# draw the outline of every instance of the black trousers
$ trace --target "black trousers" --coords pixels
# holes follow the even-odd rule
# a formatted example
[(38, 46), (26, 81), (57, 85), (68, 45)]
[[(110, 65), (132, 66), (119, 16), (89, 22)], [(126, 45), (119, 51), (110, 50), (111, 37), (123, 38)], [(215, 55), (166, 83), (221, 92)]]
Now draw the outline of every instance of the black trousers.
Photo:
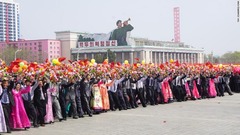
[[(77, 110), (76, 99), (74, 98), (72, 99), (70, 98), (66, 100), (66, 109), (67, 107), (71, 102), (72, 111), (73, 117), (77, 116)], [(66, 110), (65, 109), (65, 111), (66, 111)]]
[(65, 96), (63, 95), (59, 95), (59, 101), (60, 105), (63, 118), (66, 119), (67, 118), (66, 109), (66, 105)]
[(113, 110), (114, 110), (115, 103), (114, 102), (112, 95), (110, 91), (108, 91), (109, 100), (110, 104), (110, 109)]
[(77, 112), (79, 117), (83, 116), (84, 114), (82, 106), (81, 95), (79, 90), (78, 89), (76, 96)]
[(180, 102), (183, 100), (183, 94), (182, 87), (180, 86), (173, 86), (173, 88), (175, 92), (175, 97), (179, 103)]
[(154, 91), (154, 101), (156, 105), (159, 103), (159, 99), (158, 101), (160, 95), (158, 91), (157, 90), (156, 88)]
[(9, 104), (2, 104), (4, 114), (5, 118), (6, 125), (7, 129), (7, 132), (11, 132), (10, 124), (9, 120), (10, 122), (11, 109), (11, 105)]
[(219, 90), (220, 96), (224, 96), (224, 85), (221, 83), (220, 82), (218, 86)]
[(127, 107), (123, 94), (123, 91), (119, 89), (118, 91), (117, 89), (117, 92), (119, 100), (120, 103), (123, 108), (124, 109), (125, 109), (126, 111)]
[(133, 97), (134, 106), (137, 107), (138, 107), (136, 98), (137, 92), (137, 90), (136, 89), (132, 89)]
[(24, 106), (26, 110), (28, 117), (33, 121), (33, 125), (36, 126), (38, 123), (37, 114), (36, 107), (35, 109), (34, 105), (32, 101), (27, 101), (23, 100), (24, 102)]
[(132, 89), (127, 89), (127, 94), (129, 98), (129, 103), (132, 108), (135, 108), (134, 100), (135, 101), (133, 98), (135, 97), (133, 97), (133, 93)]
[(161, 88), (159, 94), (160, 98), (160, 102), (159, 100), (160, 104), (162, 104), (164, 103), (164, 97), (162, 91), (162, 90)]
[(90, 99), (91, 98), (87, 97), (86, 93), (81, 93), (81, 98), (82, 106), (83, 110), (89, 114), (89, 115), (93, 113), (92, 112), (90, 108)]
[(227, 91), (229, 95), (232, 95), (233, 94), (231, 89), (229, 85), (230, 84), (224, 84), (224, 91)]
[(144, 92), (143, 88), (139, 88), (138, 91), (137, 95), (140, 100), (141, 103), (143, 107), (146, 107), (146, 103), (144, 97)]
[(130, 102), (129, 101), (129, 97), (127, 91), (128, 90), (124, 88), (123, 90), (122, 88), (123, 95), (125, 102), (127, 108), (131, 108)]
[(41, 102), (41, 105), (37, 105), (36, 107), (38, 111), (38, 118), (39, 124), (45, 124), (44, 119), (44, 118), (46, 114), (46, 104), (44, 100), (39, 101)]
[(208, 97), (208, 89), (207, 85), (202, 85), (202, 93), (201, 97), (204, 98)]
[[(201, 85), (197, 84), (197, 88), (200, 96), (202, 97), (203, 94), (201, 93), (203, 92), (202, 89)], [(192, 94), (192, 93), (191, 92), (191, 94)]]
[(186, 99), (187, 93), (184, 85), (181, 85), (182, 91), (182, 100), (184, 101), (188, 100)]
[(152, 86), (150, 86), (146, 89), (147, 91), (146, 92), (147, 96), (146, 94), (147, 98), (147, 102), (148, 100), (152, 106), (153, 105), (155, 104), (154, 101), (154, 90)]
[(236, 83), (235, 86), (235, 92), (240, 93), (240, 83)]
[(112, 101), (113, 99), (112, 103), (113, 101), (115, 105), (115, 108), (119, 108), (117, 109), (122, 110), (123, 109), (119, 101), (117, 92), (112, 92), (110, 91), (111, 96), (112, 94)]
[(215, 83), (215, 87), (217, 94), (217, 96), (220, 96), (221, 95), (219, 89), (219, 83)]

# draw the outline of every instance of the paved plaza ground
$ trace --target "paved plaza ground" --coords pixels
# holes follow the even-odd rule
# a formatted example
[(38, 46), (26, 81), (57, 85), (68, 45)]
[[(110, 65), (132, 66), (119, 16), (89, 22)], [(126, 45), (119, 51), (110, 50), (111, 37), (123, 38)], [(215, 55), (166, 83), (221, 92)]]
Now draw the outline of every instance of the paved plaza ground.
[(212, 99), (201, 100), (184, 102), (153, 106), (149, 106), (146, 108), (139, 107), (138, 109), (134, 109), (125, 111), (108, 112), (100, 115), (95, 115), (91, 118), (87, 116), (82, 119), (69, 119), (63, 122), (56, 122), (53, 124), (42, 127), (36, 129), (32, 128), (27, 131), (13, 131), (12, 135), (240, 135), (240, 94), (235, 94), (232, 96), (227, 95), (224, 97), (219, 97)]

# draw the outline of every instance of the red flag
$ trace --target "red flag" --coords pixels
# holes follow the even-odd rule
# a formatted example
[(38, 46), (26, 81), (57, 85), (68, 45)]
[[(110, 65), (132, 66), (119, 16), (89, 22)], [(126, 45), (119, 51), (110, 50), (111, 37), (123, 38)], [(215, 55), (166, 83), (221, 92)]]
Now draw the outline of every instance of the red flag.
[(175, 64), (178, 68), (180, 66), (179, 62), (180, 61), (176, 60)]
[(72, 64), (73, 62), (70, 60), (67, 61)]
[(57, 59), (59, 60), (57, 61), (61, 62), (65, 60), (66, 58), (65, 57), (61, 57)]
[(139, 59), (139, 58), (135, 58), (135, 59), (138, 63)]
[(159, 67), (162, 69), (164, 68), (164, 65), (162, 64), (161, 63)]
[(47, 58), (45, 61), (45, 63), (48, 63), (49, 62)]

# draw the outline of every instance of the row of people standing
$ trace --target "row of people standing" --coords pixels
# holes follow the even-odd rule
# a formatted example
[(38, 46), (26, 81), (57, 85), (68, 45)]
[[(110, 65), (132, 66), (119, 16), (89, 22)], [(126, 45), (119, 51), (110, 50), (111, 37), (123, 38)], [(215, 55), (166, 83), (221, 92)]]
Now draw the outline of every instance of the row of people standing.
[(0, 97), (1, 101), (0, 110), (0, 132), (11, 132), (11, 129), (21, 128), (26, 129), (31, 127), (30, 119), (32, 122), (32, 127), (45, 126), (45, 123), (50, 123), (54, 122), (54, 116), (56, 116), (60, 122), (67, 119), (68, 116), (72, 116), (74, 119), (83, 118), (85, 114), (92, 117), (93, 113), (98, 113), (105, 112), (110, 110), (114, 111), (117, 109), (121, 110), (134, 109), (138, 107), (139, 103), (144, 107), (148, 105), (155, 105), (174, 102), (175, 101), (181, 102), (182, 101), (210, 98), (218, 96), (224, 96), (225, 91), (232, 95), (232, 89), (234, 85), (234, 91), (238, 92), (240, 81), (235, 78), (239, 78), (239, 74), (224, 73), (220, 72), (216, 73), (211, 73), (203, 72), (200, 74), (180, 72), (166, 74), (164, 73), (150, 73), (146, 75), (140, 74), (117, 74), (111, 75), (109, 74), (99, 77), (92, 75), (79, 76), (71, 78), (60, 78), (56, 81), (51, 82), (47, 77), (44, 78), (32, 77), (31, 81), (25, 78), (18, 80), (13, 77), (9, 77), (9, 80), (5, 78), (2, 78), (0, 90)]

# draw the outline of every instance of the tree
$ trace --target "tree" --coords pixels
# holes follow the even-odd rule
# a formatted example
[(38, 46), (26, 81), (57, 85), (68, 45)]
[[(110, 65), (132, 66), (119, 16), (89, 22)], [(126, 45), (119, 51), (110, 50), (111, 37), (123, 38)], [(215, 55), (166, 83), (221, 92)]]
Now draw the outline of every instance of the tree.
[(94, 58), (97, 64), (98, 63), (102, 63), (104, 60), (104, 56), (100, 55), (102, 54), (98, 54), (94, 56)]
[(86, 38), (81, 35), (80, 35), (78, 39), (78, 42), (93, 41), (94, 41), (94, 38)]
[(17, 49), (17, 48), (9, 46), (6, 46), (1, 53), (1, 56), (0, 56), (2, 60), (3, 60), (7, 63), (5, 64), (8, 64), (13, 61), (15, 57), (15, 53)]
[(116, 54), (109, 49), (108, 48), (107, 53), (106, 51), (103, 55), (99, 54), (95, 55), (95, 57), (94, 58), (97, 63), (101, 63), (106, 59), (107, 59), (108, 56), (108, 61), (109, 63), (117, 61), (116, 60)]
[(221, 57), (221, 61), (222, 63), (226, 63), (239, 64), (240, 62), (240, 52), (238, 51), (234, 51), (236, 52), (228, 52), (222, 55)]
[[(0, 54), (0, 58), (6, 62), (6, 64), (10, 64), (10, 62), (14, 61), (15, 57), (15, 53), (18, 49), (17, 47), (13, 46), (11, 46), (7, 45)], [(27, 50), (22, 50), (18, 52), (17, 51), (16, 58), (24, 59), (25, 60), (29, 60), (27, 59), (32, 58), (32, 56), (31, 56), (29, 51)]]
[(104, 58), (105, 59), (107, 59), (107, 55), (108, 57), (108, 61), (109, 63), (117, 61), (116, 60), (116, 54), (109, 49), (108, 48), (107, 53)]

